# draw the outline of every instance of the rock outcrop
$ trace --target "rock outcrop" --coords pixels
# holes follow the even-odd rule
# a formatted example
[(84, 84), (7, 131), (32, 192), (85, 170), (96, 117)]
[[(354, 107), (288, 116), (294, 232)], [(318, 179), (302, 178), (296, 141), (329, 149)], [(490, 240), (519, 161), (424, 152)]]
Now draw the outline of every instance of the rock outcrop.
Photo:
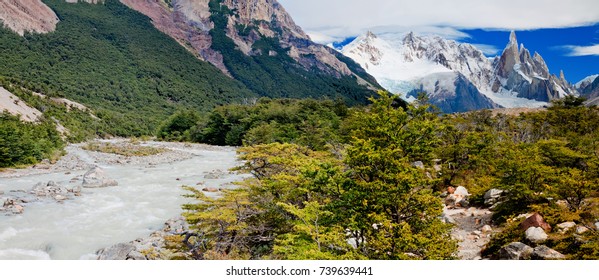
[(144, 238), (140, 238), (134, 241), (127, 243), (121, 243), (105, 248), (101, 249), (96, 252), (98, 260), (146, 260), (169, 259), (185, 259), (186, 255), (176, 254), (169, 251), (167, 247), (168, 242), (167, 240), (169, 236), (188, 236), (189, 226), (184, 217), (176, 217), (165, 222), (164, 226), (161, 230), (154, 232), (149, 236)]
[(113, 186), (118, 186), (118, 182), (114, 180), (109, 178), (104, 170), (96, 166), (87, 172), (83, 177), (82, 188), (101, 188)]
[[(356, 74), (347, 65), (338, 58), (336, 51), (322, 45), (312, 42), (309, 37), (300, 27), (296, 25), (292, 18), (276, 0), (224, 0), (219, 4), (226, 6), (231, 12), (227, 19), (227, 26), (226, 35), (235, 42), (239, 50), (248, 56), (261, 54), (261, 50), (254, 48), (254, 43), (263, 37), (277, 39), (281, 47), (289, 50), (287, 54), (299, 64), (309, 71), (314, 67), (334, 76), (348, 76)], [(222, 54), (212, 48), (212, 37), (210, 32), (215, 26), (211, 19), (212, 13), (208, 0), (175, 0), (171, 1), (157, 0), (120, 0), (126, 5), (150, 17), (155, 27), (177, 40), (180, 44), (194, 52), (198, 57), (213, 64), (226, 74), (230, 74), (223, 60)], [(277, 56), (276, 52), (270, 51), (268, 55)], [(247, 34), (241, 34), (243, 30), (249, 30)]]
[(534, 249), (526, 244), (519, 242), (513, 242), (501, 248), (499, 252), (499, 258), (503, 260), (526, 260), (530, 259), (533, 253)]
[(533, 252), (532, 255), (532, 259), (539, 260), (561, 260), (566, 258), (564, 255), (544, 245), (540, 245), (542, 246), (535, 247)]
[(25, 32), (46, 33), (54, 31), (59, 20), (56, 14), (40, 0), (0, 0), (0, 21), (6, 27), (23, 36)]

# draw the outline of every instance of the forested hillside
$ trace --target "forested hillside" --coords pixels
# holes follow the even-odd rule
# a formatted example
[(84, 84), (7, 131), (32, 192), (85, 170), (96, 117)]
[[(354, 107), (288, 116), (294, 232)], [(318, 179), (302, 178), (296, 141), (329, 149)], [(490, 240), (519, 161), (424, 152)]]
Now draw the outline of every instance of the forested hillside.
[(56, 31), (46, 34), (27, 34), (23, 37), (4, 28), (0, 28), (0, 75), (19, 81), (24, 87), (53, 96), (63, 96), (91, 107), (107, 124), (105, 133), (122, 136), (152, 134), (157, 124), (165, 117), (173, 113), (178, 108), (192, 108), (196, 110), (208, 110), (215, 106), (236, 102), (257, 96), (240, 83), (224, 75), (212, 65), (201, 61), (172, 39), (154, 28), (147, 17), (130, 9), (117, 1), (107, 1), (103, 6), (83, 3), (71, 4), (56, 0), (47, 0), (47, 4), (56, 12), (60, 19)]

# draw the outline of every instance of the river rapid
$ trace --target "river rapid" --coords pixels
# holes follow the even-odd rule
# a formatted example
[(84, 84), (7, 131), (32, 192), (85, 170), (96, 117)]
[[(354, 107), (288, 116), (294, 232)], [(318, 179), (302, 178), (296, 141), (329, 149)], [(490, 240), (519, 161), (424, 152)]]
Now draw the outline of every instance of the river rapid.
[[(241, 180), (246, 176), (228, 172), (229, 169), (241, 164), (237, 159), (235, 149), (230, 147), (214, 147), (203, 145), (187, 145), (176, 143), (147, 142), (143, 145), (162, 147), (168, 149), (170, 153), (144, 158), (114, 160), (114, 156), (83, 150), (80, 145), (72, 145), (66, 148), (68, 153), (58, 165), (63, 166), (44, 169), (34, 168), (9, 172), (0, 172), (0, 206), (8, 197), (24, 195), (39, 182), (46, 183), (50, 180), (69, 189), (81, 185), (81, 176), (91, 167), (96, 165), (105, 170), (108, 176), (118, 182), (119, 186), (94, 189), (82, 189), (81, 195), (61, 202), (47, 199), (26, 203), (22, 214), (7, 214), (0, 212), (0, 259), (96, 259), (96, 251), (101, 248), (147, 236), (162, 227), (165, 221), (182, 213), (181, 205), (191, 201), (182, 195), (189, 193), (182, 188), (183, 185), (215, 188), (219, 189), (234, 188), (232, 182)], [(211, 197), (219, 193), (209, 193)]]

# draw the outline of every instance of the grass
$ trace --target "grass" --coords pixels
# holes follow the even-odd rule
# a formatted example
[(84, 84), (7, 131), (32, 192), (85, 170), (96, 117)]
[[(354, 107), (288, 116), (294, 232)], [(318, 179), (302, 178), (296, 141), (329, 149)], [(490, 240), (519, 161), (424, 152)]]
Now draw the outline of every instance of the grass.
[(115, 154), (128, 157), (135, 156), (139, 157), (156, 155), (162, 153), (166, 151), (166, 149), (153, 147), (142, 146), (130, 143), (117, 144), (96, 142), (91, 142), (83, 146), (83, 149), (98, 152)]

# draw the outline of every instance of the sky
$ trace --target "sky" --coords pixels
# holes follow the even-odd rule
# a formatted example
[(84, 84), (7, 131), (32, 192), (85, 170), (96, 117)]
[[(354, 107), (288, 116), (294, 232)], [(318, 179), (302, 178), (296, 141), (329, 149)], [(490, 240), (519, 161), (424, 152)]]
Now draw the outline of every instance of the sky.
[(405, 33), (411, 31), (421, 35), (439, 35), (448, 39), (474, 44), (490, 57), (499, 55), (508, 42), (510, 31), (515, 29), (519, 43), (523, 43), (532, 53), (537, 52), (541, 54), (547, 63), (551, 72), (558, 75), (561, 69), (568, 80), (575, 83), (587, 76), (599, 73), (599, 1), (593, 0), (410, 0), (278, 0), (283, 6), (314, 41), (325, 44), (346, 42), (370, 30), (376, 34), (387, 33)]

